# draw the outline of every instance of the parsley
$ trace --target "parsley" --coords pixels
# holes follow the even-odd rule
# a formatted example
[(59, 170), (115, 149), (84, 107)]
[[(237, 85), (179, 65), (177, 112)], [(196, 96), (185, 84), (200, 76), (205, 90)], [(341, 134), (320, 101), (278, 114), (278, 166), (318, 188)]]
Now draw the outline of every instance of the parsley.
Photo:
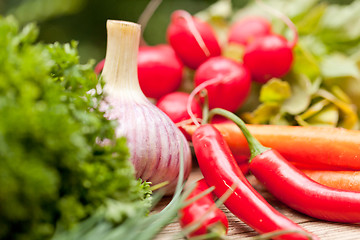
[[(134, 170), (128, 159), (129, 154), (124, 137), (116, 140), (114, 132), (115, 123), (105, 119), (96, 106), (102, 98), (101, 93), (87, 94), (89, 90), (96, 88), (98, 81), (93, 71), (93, 61), (80, 65), (76, 42), (65, 44), (49, 44), (36, 43), (38, 29), (34, 24), (30, 24), (21, 29), (13, 17), (0, 17), (0, 239), (46, 239), (52, 236), (56, 227), (67, 229), (90, 216), (100, 208), (106, 207), (111, 202), (113, 221), (120, 223), (140, 210), (148, 209), (151, 204), (149, 183), (142, 183), (134, 178)], [(107, 138), (113, 143), (107, 145), (95, 143)], [(113, 207), (115, 202), (118, 207)]]

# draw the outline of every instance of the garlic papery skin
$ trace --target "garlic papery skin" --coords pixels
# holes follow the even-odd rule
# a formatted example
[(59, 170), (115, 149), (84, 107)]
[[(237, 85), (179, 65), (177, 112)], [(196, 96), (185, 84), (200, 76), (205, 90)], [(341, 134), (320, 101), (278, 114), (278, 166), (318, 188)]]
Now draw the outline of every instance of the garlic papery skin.
[(167, 181), (166, 192), (172, 193), (176, 185), (179, 172), (180, 162), (180, 153), (183, 152), (184, 168), (184, 177), (187, 178), (191, 169), (191, 152), (188, 144), (184, 136), (167, 115), (150, 102), (142, 92), (139, 83), (137, 73), (137, 56), (141, 30), (139, 24), (123, 21), (107, 20), (107, 29), (108, 37), (105, 63), (102, 75), (105, 82), (104, 89), (106, 96), (105, 100), (102, 104), (101, 108), (105, 113), (106, 118), (110, 120), (117, 120), (116, 137), (126, 136), (127, 141), (130, 153), (130, 159), (134, 166), (137, 178), (157, 184)]

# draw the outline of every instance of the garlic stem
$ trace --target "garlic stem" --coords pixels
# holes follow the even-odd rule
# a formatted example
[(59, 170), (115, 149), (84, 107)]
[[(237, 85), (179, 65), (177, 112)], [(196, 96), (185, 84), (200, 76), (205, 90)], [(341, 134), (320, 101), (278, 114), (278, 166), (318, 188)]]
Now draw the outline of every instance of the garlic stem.
[[(102, 75), (105, 80), (104, 92), (110, 96), (122, 97), (126, 98), (130, 97), (134, 100), (134, 96), (143, 101), (145, 97), (140, 88), (137, 72), (137, 59), (141, 27), (139, 24), (124, 21), (108, 20), (107, 23), (107, 31), (108, 35), (106, 55), (104, 67)], [(126, 88), (126, 92), (122, 90)]]

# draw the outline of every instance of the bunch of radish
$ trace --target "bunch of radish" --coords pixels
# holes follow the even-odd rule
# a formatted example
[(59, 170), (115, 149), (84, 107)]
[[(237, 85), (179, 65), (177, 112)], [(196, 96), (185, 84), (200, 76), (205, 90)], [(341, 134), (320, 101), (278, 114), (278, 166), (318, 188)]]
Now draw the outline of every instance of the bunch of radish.
[[(206, 117), (208, 109), (221, 108), (233, 112), (238, 111), (246, 101), (250, 92), (252, 83), (263, 84), (275, 77), (280, 78), (287, 74), (291, 68), (293, 61), (293, 49), (297, 42), (297, 31), (290, 22), (284, 21), (294, 31), (294, 37), (292, 41), (288, 41), (285, 37), (273, 32), (271, 24), (267, 19), (258, 16), (246, 17), (232, 24), (229, 29), (227, 42), (221, 43), (211, 25), (183, 10), (177, 10), (172, 13), (170, 22), (166, 34), (168, 43), (154, 46), (141, 45), (138, 50), (137, 61), (137, 69), (138, 81), (132, 82), (133, 86), (142, 97), (143, 108), (139, 108), (140, 103), (134, 100), (133, 105), (125, 110), (121, 108), (120, 104), (114, 105), (119, 108), (111, 114), (106, 115), (111, 118), (118, 117), (119, 122), (127, 124), (119, 125), (121, 130), (127, 130), (129, 125), (132, 130), (133, 120), (138, 117), (131, 118), (123, 117), (127, 109), (135, 109), (142, 117), (140, 122), (145, 123), (144, 128), (138, 131), (146, 131), (153, 134), (151, 139), (158, 145), (156, 130), (151, 129), (156, 125), (155, 120), (163, 121), (161, 114), (153, 114), (159, 109), (165, 113), (175, 125), (172, 130), (178, 131), (177, 126), (188, 140), (192, 139), (182, 127), (191, 124), (199, 125)], [(159, 163), (156, 159), (172, 159), (172, 154), (168, 158), (158, 157), (153, 161), (138, 156), (159, 156), (157, 152), (151, 152), (147, 149), (143, 148), (141, 152), (134, 150), (134, 165), (138, 176), (156, 183), (163, 181), (164, 176), (156, 174), (157, 166), (167, 166), (163, 163)], [(118, 55), (124, 55), (123, 51), (116, 54), (110, 48), (107, 53), (113, 57), (101, 61), (95, 68), (95, 72), (100, 75), (105, 65), (104, 74), (117, 79), (119, 75), (111, 72), (109, 66), (111, 61), (117, 62)], [(243, 56), (237, 59), (226, 57), (224, 49), (231, 44), (240, 46), (243, 50)], [(248, 170), (248, 159), (242, 156), (234, 155), (238, 165), (245, 175)], [(147, 142), (148, 139), (135, 134), (134, 138), (129, 137), (129, 141), (134, 146), (139, 145), (140, 140)], [(107, 90), (114, 94), (110, 97), (122, 99), (123, 91), (112, 91), (109, 82), (109, 77)], [(179, 140), (169, 137), (161, 142), (165, 153), (170, 153), (166, 148), (166, 140), (173, 142)], [(189, 174), (191, 163), (191, 158), (187, 158), (185, 176)], [(171, 179), (168, 191), (172, 192), (176, 177)], [(184, 86), (186, 76), (193, 86), (189, 87)], [(115, 71), (118, 68), (125, 72), (137, 73), (130, 70), (114, 66)], [(175, 176), (176, 176), (176, 167), (166, 170)], [(153, 100), (156, 107), (146, 101), (146, 97)], [(168, 135), (176, 136), (169, 129), (165, 128)], [(227, 120), (214, 118), (213, 123)], [(189, 148), (184, 148), (185, 153), (190, 156)], [(128, 86), (130, 81), (124, 81), (123, 86)], [(118, 47), (114, 44), (110, 45), (117, 51)], [(136, 70), (136, 54), (133, 58)], [(128, 47), (123, 45), (123, 50)]]
[[(287, 74), (291, 68), (294, 56), (293, 49), (297, 42), (297, 31), (290, 21), (285, 16), (284, 21), (294, 33), (294, 39), (290, 41), (273, 31), (271, 24), (267, 19), (257, 16), (245, 17), (235, 22), (230, 26), (226, 43), (220, 43), (211, 25), (183, 10), (177, 10), (172, 13), (171, 18), (166, 34), (168, 43), (155, 46), (140, 46), (138, 56), (138, 74), (140, 86), (146, 97), (153, 99), (157, 106), (171, 118), (176, 124), (196, 122), (202, 119), (202, 110), (204, 106), (210, 109), (219, 107), (234, 112), (240, 109), (247, 99), (250, 92), (252, 81), (262, 85), (273, 77), (280, 78)], [(222, 55), (224, 48), (230, 44), (239, 46), (244, 50), (242, 58), (232, 59)], [(193, 85), (191, 90), (182, 88), (185, 68), (187, 72), (193, 72), (191, 81)], [(95, 69), (96, 73), (100, 73), (105, 60), (102, 60)], [(204, 98), (199, 96), (201, 91), (206, 92), (206, 105)]]

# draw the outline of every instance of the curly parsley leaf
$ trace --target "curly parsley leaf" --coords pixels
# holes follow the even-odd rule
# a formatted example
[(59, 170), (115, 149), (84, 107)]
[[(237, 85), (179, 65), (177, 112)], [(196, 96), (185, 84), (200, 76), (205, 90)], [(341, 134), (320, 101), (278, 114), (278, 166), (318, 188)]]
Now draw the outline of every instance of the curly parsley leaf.
[[(122, 221), (140, 209), (148, 209), (151, 204), (149, 185), (134, 178), (134, 170), (128, 159), (129, 154), (125, 139), (116, 139), (114, 132), (115, 123), (105, 119), (102, 112), (97, 109), (97, 104), (102, 98), (102, 94), (86, 94), (90, 90), (96, 88), (98, 81), (93, 71), (93, 61), (80, 65), (76, 42), (65, 44), (54, 43), (49, 45), (35, 42), (39, 30), (34, 24), (30, 24), (21, 29), (13, 17), (0, 18), (0, 193), (0, 239), (41, 239), (50, 237), (54, 233), (55, 227), (68, 228), (91, 215), (99, 208), (107, 205), (109, 198), (127, 206), (125, 211), (117, 210), (117, 221)], [(112, 144), (97, 144), (105, 139), (111, 140)]]

